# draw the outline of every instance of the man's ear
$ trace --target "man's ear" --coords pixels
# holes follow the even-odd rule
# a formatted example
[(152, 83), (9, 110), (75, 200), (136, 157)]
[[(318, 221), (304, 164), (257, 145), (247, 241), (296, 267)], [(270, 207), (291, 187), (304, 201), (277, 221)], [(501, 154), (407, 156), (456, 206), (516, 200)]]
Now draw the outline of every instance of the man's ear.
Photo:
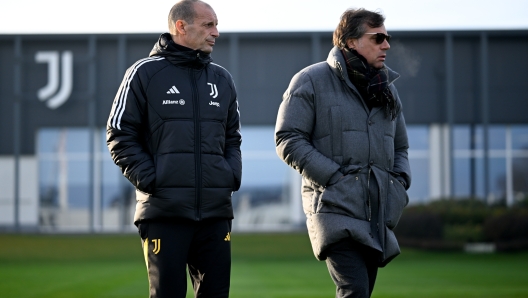
[(357, 40), (358, 39), (354, 39), (350, 38), (352, 39), (348, 39), (346, 43), (347, 43), (347, 47), (350, 49), (354, 49), (355, 51)]
[(186, 32), (185, 28), (187, 24), (185, 21), (181, 20), (177, 20), (175, 24), (175, 28), (178, 34), (180, 35), (184, 35)]

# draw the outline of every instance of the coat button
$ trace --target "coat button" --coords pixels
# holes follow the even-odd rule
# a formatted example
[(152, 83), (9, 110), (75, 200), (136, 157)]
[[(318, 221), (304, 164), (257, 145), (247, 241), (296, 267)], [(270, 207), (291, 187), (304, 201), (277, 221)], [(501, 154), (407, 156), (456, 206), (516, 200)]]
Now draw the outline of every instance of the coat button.
[(373, 165), (374, 163), (374, 161), (372, 159), (370, 162), (370, 165)]

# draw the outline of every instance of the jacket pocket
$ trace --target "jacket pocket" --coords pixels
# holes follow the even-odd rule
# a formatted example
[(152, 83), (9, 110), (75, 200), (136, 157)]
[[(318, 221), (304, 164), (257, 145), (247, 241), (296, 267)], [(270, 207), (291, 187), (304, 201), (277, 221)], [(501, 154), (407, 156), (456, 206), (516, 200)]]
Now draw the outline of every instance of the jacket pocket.
[(226, 160), (224, 156), (220, 155), (210, 154), (202, 154), (202, 165), (201, 169), (202, 177), (202, 186), (209, 188), (228, 188), (234, 190), (236, 187), (235, 176), (233, 170)]
[(149, 223), (147, 222), (139, 222), (137, 225), (139, 236), (140, 234), (141, 239), (145, 240), (146, 239), (148, 238), (148, 231)]
[(388, 192), (387, 201), (385, 205), (385, 222), (388, 228), (392, 230), (397, 225), (399, 221), (404, 208), (408, 203), (409, 199), (406, 191), (404, 187), (397, 179), (390, 175), (389, 174)]
[(321, 195), (321, 206), (318, 207), (318, 212), (327, 212), (338, 213), (353, 217), (354, 218), (362, 220), (367, 220), (367, 198), (360, 174), (349, 174), (344, 176), (336, 183), (326, 188)]

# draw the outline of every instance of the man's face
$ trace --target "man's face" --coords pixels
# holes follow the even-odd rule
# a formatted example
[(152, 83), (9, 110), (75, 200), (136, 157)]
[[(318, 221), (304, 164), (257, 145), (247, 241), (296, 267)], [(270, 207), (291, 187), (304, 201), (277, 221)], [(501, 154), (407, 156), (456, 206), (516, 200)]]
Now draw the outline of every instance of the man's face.
[[(351, 39), (347, 41), (348, 47), (354, 49), (361, 55), (365, 58), (370, 66), (378, 69), (383, 67), (386, 56), (386, 51), (390, 49), (390, 45), (386, 39), (379, 45), (376, 41), (376, 34), (365, 34), (357, 39)], [(382, 27), (372, 28), (367, 26), (367, 30), (366, 33), (382, 33), (388, 35), (384, 25), (380, 26)]]
[(183, 46), (196, 50), (200, 50), (206, 53), (211, 53), (215, 44), (215, 39), (219, 37), (219, 33), (217, 28), (218, 20), (213, 9), (202, 3), (195, 3), (194, 6), (196, 14), (193, 24), (184, 23), (185, 36), (183, 34), (181, 41)]

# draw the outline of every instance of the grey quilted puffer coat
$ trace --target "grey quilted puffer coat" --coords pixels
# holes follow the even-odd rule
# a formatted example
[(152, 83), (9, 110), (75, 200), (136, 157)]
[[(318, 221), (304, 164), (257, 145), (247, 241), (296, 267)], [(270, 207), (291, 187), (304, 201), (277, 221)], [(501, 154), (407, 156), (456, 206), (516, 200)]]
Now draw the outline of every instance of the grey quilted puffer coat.
[[(348, 78), (344, 59), (338, 47), (334, 47), (330, 52), (326, 62), (321, 62), (307, 67), (295, 75), (284, 95), (278, 113), (275, 132), (276, 150), (279, 157), (302, 175), (302, 192), (303, 208), (307, 218), (307, 226), (313, 250), (317, 259), (325, 260), (324, 251), (329, 245), (347, 237), (381, 252), (380, 266), (384, 266), (400, 253), (399, 245), (393, 231), (408, 201), (406, 190), (411, 184), (411, 176), (408, 158), (408, 141), (404, 116), (401, 112), (393, 122), (386, 116), (383, 108), (376, 107), (369, 111), (360, 94)], [(371, 210), (369, 199), (369, 179), (376, 179), (379, 186), (379, 210)], [(373, 212), (378, 212), (379, 242), (373, 239), (370, 222)], [(390, 88), (396, 100), (400, 101), (397, 90), (392, 82), (400, 76), (389, 69)], [(405, 182), (405, 187), (398, 180)]]

